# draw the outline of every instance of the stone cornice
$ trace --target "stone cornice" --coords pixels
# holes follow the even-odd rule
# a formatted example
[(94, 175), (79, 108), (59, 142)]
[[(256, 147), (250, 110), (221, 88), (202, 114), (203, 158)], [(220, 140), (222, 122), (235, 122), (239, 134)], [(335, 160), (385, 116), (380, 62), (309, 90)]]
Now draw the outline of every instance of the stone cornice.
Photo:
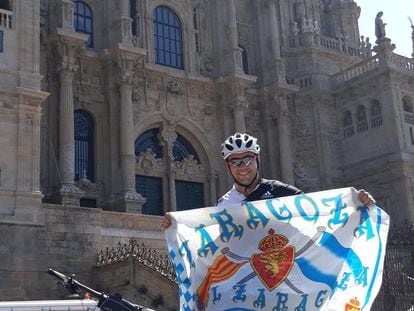
[(50, 93), (32, 89), (21, 87), (16, 87), (16, 92), (19, 96), (20, 95), (36, 99), (40, 102), (44, 101), (50, 94)]

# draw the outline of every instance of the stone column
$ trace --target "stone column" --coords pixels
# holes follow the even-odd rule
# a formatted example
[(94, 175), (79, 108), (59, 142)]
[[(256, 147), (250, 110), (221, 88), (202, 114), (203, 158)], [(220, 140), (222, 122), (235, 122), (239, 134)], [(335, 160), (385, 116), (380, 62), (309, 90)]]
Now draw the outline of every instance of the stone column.
[(120, 138), (120, 153), (122, 185), (121, 194), (121, 204), (126, 212), (137, 213), (141, 213), (142, 206), (145, 202), (145, 199), (135, 191), (135, 163), (134, 140), (134, 126), (132, 102), (133, 72), (133, 67), (138, 58), (136, 54), (130, 52), (119, 47), (116, 52), (117, 53), (116, 57), (121, 80), (120, 89)]
[(128, 45), (132, 45), (132, 23), (133, 21), (131, 17), (130, 19), (129, 4), (129, 0), (121, 0), (121, 19), (122, 39), (122, 43)]
[(274, 63), (272, 67), (274, 66), (277, 74), (276, 76), (278, 81), (282, 81), (285, 82), (285, 77), (284, 62), (282, 58), (281, 59), (280, 49), (279, 26), (277, 18), (277, 14), (274, 0), (269, 0), (268, 4), (267, 17), (269, 24), (270, 29), (269, 31), (272, 50), (271, 56)]
[(69, 0), (61, 0), (60, 7), (60, 20), (61, 24), (60, 26), (64, 29), (71, 31), (74, 31), (74, 7), (75, 5), (73, 1)]
[(282, 181), (294, 185), (295, 179), (293, 169), (293, 161), (290, 140), (290, 131), (289, 126), (287, 101), (285, 96), (281, 95), (278, 99), (279, 105), (279, 109), (277, 118), (279, 141), (279, 149), (280, 159), (281, 173)]
[[(175, 178), (175, 171), (174, 169), (170, 164), (168, 176), (169, 190), (170, 190), (169, 194), (170, 206), (169, 210), (172, 211), (176, 211), (177, 209), (176, 197)], [(170, 163), (171, 165), (171, 160)]]
[(79, 206), (79, 200), (83, 193), (74, 183), (75, 171), (75, 152), (74, 129), (73, 87), (73, 75), (76, 69), (76, 67), (72, 61), (67, 63), (63, 63), (59, 71), (60, 92), (59, 101), (59, 168), (61, 183), (61, 187), (60, 192), (63, 205), (72, 205)]
[(87, 35), (61, 28), (57, 28), (57, 48), (60, 59), (60, 65), (58, 69), (60, 89), (59, 98), (59, 174), (61, 183), (60, 196), (63, 205), (70, 205), (79, 206), (79, 200), (83, 193), (74, 183), (75, 172), (74, 171), (75, 152), (74, 131), (74, 117), (73, 94), (73, 76), (77, 69), (76, 58), (84, 48), (88, 38)]
[(231, 109), (234, 115), (235, 125), (235, 131), (237, 132), (244, 133), (246, 132), (245, 113), (246, 108), (247, 109), (248, 105), (246, 101), (243, 97), (237, 97), (235, 101), (231, 106)]
[(280, 49), (279, 30), (279, 26), (277, 20), (277, 14), (275, 6), (275, 1), (271, 0), (267, 3), (268, 7), (267, 14), (267, 18), (269, 22), (269, 27), (270, 27), (269, 31), (272, 49), (273, 56), (277, 58), (280, 58)]
[(216, 200), (217, 194), (216, 183), (218, 176), (218, 175), (216, 172), (212, 171), (209, 176), (209, 180), (210, 198), (210, 205), (213, 206), (217, 203)]
[(241, 49), (239, 48), (238, 39), (237, 21), (236, 16), (236, 11), (235, 0), (224, 0), (226, 5), (226, 9), (228, 22), (228, 32), (230, 52), (233, 56), (234, 66), (234, 71), (237, 73), (243, 74), (242, 58)]
[(170, 122), (166, 121), (168, 122), (164, 122), (163, 127), (161, 134), (162, 139), (165, 145), (167, 152), (167, 157), (168, 164), (167, 162), (169, 172), (168, 175), (169, 189), (170, 191), (169, 196), (170, 204), (169, 211), (176, 211), (177, 209), (176, 198), (175, 177), (174, 158), (172, 149), (174, 144), (177, 137), (177, 134), (175, 130), (175, 126), (174, 122), (170, 121)]

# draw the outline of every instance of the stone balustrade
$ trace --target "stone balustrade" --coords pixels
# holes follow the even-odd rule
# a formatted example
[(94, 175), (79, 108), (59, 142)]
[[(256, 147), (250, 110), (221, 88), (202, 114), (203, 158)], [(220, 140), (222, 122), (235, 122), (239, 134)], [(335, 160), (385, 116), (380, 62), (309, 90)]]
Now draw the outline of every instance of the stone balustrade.
[(405, 69), (410, 71), (414, 71), (414, 60), (397, 54), (392, 54), (389, 58), (388, 60), (391, 64), (395, 65), (400, 68)]
[[(349, 42), (345, 40), (323, 36), (315, 33), (315, 34), (296, 35), (289, 38), (289, 47), (292, 48), (304, 47), (306, 44), (306, 42), (312, 42), (313, 45), (320, 48), (351, 56), (361, 57), (366, 58), (366, 55), (371, 54), (366, 50), (370, 48), (362, 47), (354, 43)], [(312, 36), (312, 40), (305, 40), (305, 35)]]
[(380, 64), (378, 55), (376, 55), (372, 57), (347, 69), (331, 77), (331, 82), (334, 86), (338, 86), (343, 83), (362, 75), (373, 70), (374, 70), (379, 67)]
[(0, 9), (0, 27), (8, 28), (12, 28), (12, 17), (13, 13), (11, 11)]

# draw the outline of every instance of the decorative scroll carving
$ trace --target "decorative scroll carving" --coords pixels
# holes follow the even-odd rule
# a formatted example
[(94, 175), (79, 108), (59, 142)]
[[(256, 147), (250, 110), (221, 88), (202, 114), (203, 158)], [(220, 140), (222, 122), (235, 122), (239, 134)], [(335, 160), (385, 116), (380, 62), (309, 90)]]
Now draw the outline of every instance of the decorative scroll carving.
[(107, 266), (121, 262), (131, 258), (135, 261), (151, 269), (173, 282), (176, 282), (176, 276), (173, 264), (168, 255), (159, 253), (157, 250), (147, 247), (143, 244), (139, 245), (135, 240), (131, 239), (128, 244), (122, 244), (119, 242), (117, 246), (112, 248), (108, 248), (104, 251), (99, 252), (97, 256), (96, 267), (102, 267)]
[(156, 158), (156, 156), (149, 147), (147, 149), (139, 154), (136, 158), (136, 162), (138, 167), (148, 172), (151, 171), (158, 169), (163, 169), (163, 164), (162, 159), (158, 158)]
[(200, 174), (205, 174), (205, 171), (203, 166), (195, 159), (193, 155), (189, 155), (189, 156), (185, 158), (181, 161), (174, 161), (173, 165), (177, 172), (179, 172), (192, 176), (196, 176)]

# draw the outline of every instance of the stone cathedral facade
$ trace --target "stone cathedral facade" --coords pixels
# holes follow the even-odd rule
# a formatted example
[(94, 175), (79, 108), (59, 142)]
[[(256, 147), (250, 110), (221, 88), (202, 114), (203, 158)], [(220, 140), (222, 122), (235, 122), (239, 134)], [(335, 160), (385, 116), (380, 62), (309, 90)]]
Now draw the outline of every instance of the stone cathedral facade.
[[(257, 137), (262, 148), (261, 165), (262, 175), (296, 185), (306, 192), (349, 186), (368, 189), (384, 209), (390, 213), (395, 224), (414, 220), (414, 60), (393, 53), (395, 47), (388, 38), (374, 42), (361, 37), (358, 27), (359, 8), (353, 0), (37, 0), (0, 0), (0, 194), (0, 253), (11, 257), (0, 265), (1, 278), (8, 281), (31, 270), (30, 277), (41, 282), (40, 290), (24, 289), (16, 292), (0, 287), (0, 293), (11, 299), (46, 297), (48, 282), (41, 275), (41, 260), (50, 260), (51, 248), (55, 249), (59, 259), (51, 260), (59, 266), (81, 264), (92, 269), (96, 251), (133, 236), (164, 250), (162, 234), (156, 224), (165, 212), (213, 205), (232, 183), (220, 156), (221, 141), (234, 132), (247, 132)], [(82, 230), (88, 241), (80, 243), (78, 223), (88, 219)], [(30, 240), (33, 235), (39, 238), (27, 249), (20, 239)], [(60, 217), (72, 218), (72, 226), (62, 225)], [(56, 241), (67, 241), (67, 248)], [(73, 255), (81, 250), (83, 258)]]

